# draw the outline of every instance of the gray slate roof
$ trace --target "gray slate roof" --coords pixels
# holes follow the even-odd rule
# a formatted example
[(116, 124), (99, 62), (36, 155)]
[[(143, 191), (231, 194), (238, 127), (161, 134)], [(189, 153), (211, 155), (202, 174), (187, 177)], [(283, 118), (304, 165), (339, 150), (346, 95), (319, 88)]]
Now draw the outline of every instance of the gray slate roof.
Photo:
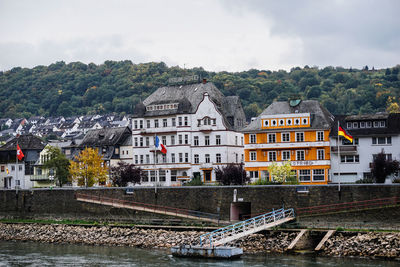
[[(208, 82), (204, 83), (200, 83), (183, 85), (169, 86), (165, 86), (158, 89), (141, 103), (136, 106), (134, 117), (152, 117), (177, 114), (194, 114), (203, 98), (205, 93), (208, 93), (210, 98), (216, 105), (218, 110), (223, 114), (225, 123), (226, 122), (229, 129), (237, 128), (232, 122), (236, 119), (246, 120), (243, 109), (241, 105), (239, 97), (233, 96), (225, 97), (217, 87), (212, 82)], [(145, 107), (149, 105), (166, 104), (169, 103), (179, 103), (178, 109), (146, 111)], [(227, 117), (235, 117), (231, 119)]]
[(89, 130), (80, 144), (80, 147), (99, 147), (108, 146), (121, 145), (125, 140), (127, 138), (132, 134), (128, 127), (120, 127), (118, 128), (109, 128), (103, 129)]
[[(284, 101), (274, 102), (269, 106), (242, 131), (245, 132), (252, 132), (261, 130), (261, 116), (266, 115), (291, 114), (300, 113), (310, 113), (310, 127), (304, 127), (307, 129), (330, 129), (334, 120), (334, 116), (317, 101), (315, 100), (304, 100), (294, 107), (290, 106), (289, 101)], [(294, 129), (302, 129), (297, 127)], [(261, 131), (269, 131), (264, 129)], [(276, 131), (276, 129), (274, 129), (270, 131)], [(291, 128), (285, 128), (286, 130)]]

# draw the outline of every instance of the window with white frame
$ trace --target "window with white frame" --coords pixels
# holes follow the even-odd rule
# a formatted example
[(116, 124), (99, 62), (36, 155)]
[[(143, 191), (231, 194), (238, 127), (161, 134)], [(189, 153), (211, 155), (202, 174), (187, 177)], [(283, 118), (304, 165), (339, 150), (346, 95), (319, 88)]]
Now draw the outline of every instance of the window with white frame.
[(141, 177), (142, 182), (148, 182), (148, 171), (144, 171), (142, 176)]
[(256, 161), (257, 159), (257, 152), (256, 151), (252, 151), (249, 153), (250, 159), (250, 161)]
[(307, 125), (308, 123), (308, 118), (303, 118), (302, 121), (302, 125)]
[(177, 170), (171, 170), (171, 181), (173, 182), (177, 181)]
[(135, 137), (134, 140), (134, 146), (137, 147), (138, 147), (138, 137)]
[(358, 163), (359, 161), (359, 155), (341, 155), (341, 162), (344, 163)]
[(174, 145), (175, 145), (175, 135), (171, 135), (170, 138), (171, 143), (169, 144)]
[(361, 122), (360, 123), (360, 128), (365, 128), (366, 127), (366, 123), (363, 121)]
[(154, 122), (154, 127), (157, 128), (159, 127), (159, 123), (158, 119), (155, 119)]
[(282, 153), (282, 161), (286, 161), (290, 160), (290, 151), (284, 151), (280, 152)]
[(311, 171), (309, 170), (299, 170), (299, 181), (304, 182), (312, 181), (311, 180)]
[(305, 159), (305, 151), (303, 150), (296, 150), (296, 160), (299, 161), (304, 161)]
[(275, 127), (276, 125), (277, 127), (277, 121), (278, 120), (275, 119), (271, 120), (271, 126)]
[(140, 164), (143, 164), (144, 162), (144, 155), (140, 155)]
[(258, 178), (259, 176), (259, 172), (257, 171), (249, 171), (249, 177), (255, 179), (253, 178)]
[(276, 143), (276, 134), (274, 133), (270, 134), (268, 134), (268, 143)]
[(280, 141), (285, 142), (290, 142), (290, 133), (286, 132), (287, 133), (283, 132), (285, 133), (281, 133), (281, 138), (282, 140)]
[(182, 117), (178, 117), (178, 126), (182, 126)]
[(186, 115), (184, 118), (184, 126), (188, 126), (188, 118)]
[(167, 119), (163, 119), (162, 121), (163, 123), (163, 127), (167, 127), (168, 126)]
[(275, 162), (277, 159), (277, 155), (276, 151), (268, 151), (268, 161)]
[(139, 123), (139, 128), (142, 129), (143, 129), (143, 120), (140, 120)]
[(139, 159), (138, 155), (135, 155), (135, 164), (138, 164), (139, 163)]
[(279, 126), (284, 126), (285, 124), (285, 120), (283, 119), (279, 119)]
[(199, 137), (198, 136), (194, 136), (194, 146), (199, 146)]
[(166, 136), (162, 136), (162, 143), (163, 145), (167, 145), (167, 140)]
[(210, 163), (210, 154), (205, 154), (205, 163)]
[(351, 123), (353, 122), (347, 122), (346, 125), (347, 128), (350, 129), (351, 129), (353, 124)]
[(292, 124), (292, 119), (286, 119), (286, 124), (287, 126), (291, 126)]
[(366, 128), (371, 128), (372, 126), (372, 122), (371, 121), (367, 121), (366, 124)]
[(178, 135), (178, 144), (183, 144), (183, 140), (182, 135)]
[(216, 135), (216, 145), (221, 145), (221, 136), (220, 135)]
[(314, 169), (313, 172), (313, 181), (324, 181), (325, 179), (325, 170), (323, 169)]
[(319, 141), (324, 141), (324, 132), (322, 131), (317, 131), (316, 134), (317, 135), (316, 138), (317, 136), (316, 140)]
[(210, 137), (209, 136), (205, 136), (205, 146), (209, 146), (210, 144)]
[(171, 163), (175, 163), (175, 153), (171, 153)]
[(379, 121), (374, 121), (373, 124), (375, 128), (378, 128), (380, 125)]
[(150, 170), (150, 180), (151, 182), (155, 182), (156, 180), (156, 171), (152, 170)]
[(146, 124), (147, 128), (151, 128), (151, 121), (150, 120), (146, 120)]
[(325, 158), (325, 150), (323, 149), (318, 149), (317, 152), (317, 160), (324, 160)]
[(269, 120), (264, 120), (264, 126), (267, 127), (269, 126)]
[(171, 120), (171, 124), (174, 128), (176, 125), (176, 118), (172, 118)]
[(385, 121), (380, 121), (380, 127), (385, 127)]
[(137, 129), (138, 127), (138, 121), (136, 120), (134, 120), (134, 129)]
[(295, 118), (294, 121), (294, 125), (297, 125), (295, 126), (300, 125), (300, 118)]
[(199, 163), (199, 155), (198, 154), (194, 154), (194, 163), (197, 164)]
[(179, 153), (178, 156), (179, 154), (179, 163), (182, 163), (183, 161), (183, 153)]
[(185, 153), (185, 163), (188, 163), (189, 161), (189, 153)]
[(147, 147), (150, 146), (150, 138), (148, 137), (146, 137), (146, 145)]
[(189, 136), (187, 135), (185, 135), (185, 140), (184, 138), (185, 144), (187, 144), (189, 143)]
[(255, 144), (256, 142), (256, 134), (250, 134), (250, 140), (249, 140), (251, 144)]
[(150, 164), (150, 155), (148, 154), (146, 154), (146, 164)]
[(375, 145), (391, 145), (392, 143), (392, 141), (391, 136), (387, 136), (389, 137), (372, 137), (372, 144)]
[(296, 132), (296, 142), (304, 142), (304, 132)]
[(217, 153), (216, 156), (216, 163), (221, 163), (221, 154)]
[(355, 129), (359, 128), (358, 127), (358, 122), (353, 122), (352, 128)]

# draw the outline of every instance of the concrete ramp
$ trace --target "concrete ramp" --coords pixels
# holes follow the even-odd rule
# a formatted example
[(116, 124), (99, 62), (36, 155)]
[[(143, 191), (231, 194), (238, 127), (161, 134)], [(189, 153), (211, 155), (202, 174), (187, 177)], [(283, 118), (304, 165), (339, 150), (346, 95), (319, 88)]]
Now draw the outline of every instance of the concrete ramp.
[(76, 200), (83, 202), (103, 205), (110, 206), (117, 208), (124, 208), (134, 210), (154, 213), (172, 216), (190, 219), (210, 222), (218, 224), (219, 223), (226, 223), (228, 222), (218, 220), (218, 214), (207, 213), (203, 212), (196, 211), (156, 205), (149, 204), (123, 200), (114, 198), (103, 197), (84, 194), (76, 193)]

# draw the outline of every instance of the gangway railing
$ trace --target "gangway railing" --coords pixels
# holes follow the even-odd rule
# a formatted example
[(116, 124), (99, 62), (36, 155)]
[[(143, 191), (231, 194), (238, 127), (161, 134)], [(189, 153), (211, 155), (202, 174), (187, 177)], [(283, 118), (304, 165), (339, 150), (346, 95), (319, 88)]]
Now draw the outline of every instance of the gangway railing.
[(327, 213), (342, 212), (347, 212), (365, 209), (380, 208), (380, 207), (400, 205), (400, 197), (391, 197), (389, 198), (384, 198), (374, 199), (359, 201), (330, 204), (316, 206), (306, 207), (296, 209), (296, 214), (299, 216), (315, 215)]
[(200, 236), (200, 246), (208, 246), (212, 247), (221, 245), (251, 234), (282, 224), (295, 218), (295, 214), (294, 209), (286, 209), (282, 208), (244, 221), (243, 221), (221, 228), (209, 233)]
[(167, 215), (192, 219), (199, 220), (208, 221), (216, 223), (220, 222), (218, 214), (209, 213), (192, 210), (178, 208), (144, 203), (107, 197), (88, 194), (79, 193), (75, 193), (75, 198), (79, 201), (98, 204), (106, 205), (115, 207), (120, 208), (124, 208), (137, 210)]

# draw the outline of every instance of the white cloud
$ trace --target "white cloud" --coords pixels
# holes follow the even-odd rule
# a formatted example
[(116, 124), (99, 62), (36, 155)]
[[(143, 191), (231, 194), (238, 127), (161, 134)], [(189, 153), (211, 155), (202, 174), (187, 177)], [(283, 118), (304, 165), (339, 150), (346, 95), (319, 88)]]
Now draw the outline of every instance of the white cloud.
[[(135, 63), (154, 61), (163, 61), (170, 65), (185, 65), (190, 68), (201, 66), (209, 70), (217, 70), (240, 71), (252, 68), (265, 69), (289, 69), (294, 66), (311, 65), (332, 65), (355, 66), (372, 65), (384, 67), (397, 64), (399, 60), (399, 36), (392, 29), (400, 29), (398, 16), (394, 16), (392, 1), (385, 1), (381, 5), (388, 14), (384, 15), (378, 9), (366, 4), (360, 9), (361, 2), (335, 1), (331, 4), (327, 1), (236, 1), (215, 1), (211, 0), (195, 1), (174, 0), (170, 1), (88, 0), (84, 1), (72, 0), (50, 0), (22, 1), (2, 0), (0, 4), (0, 37), (0, 69), (9, 69), (16, 66), (31, 67), (42, 64), (46, 65), (61, 60), (68, 62), (75, 61), (101, 63), (107, 60), (131, 60)], [(370, 38), (371, 30), (378, 38)], [(375, 25), (377, 20), (382, 20), (379, 26)]]

